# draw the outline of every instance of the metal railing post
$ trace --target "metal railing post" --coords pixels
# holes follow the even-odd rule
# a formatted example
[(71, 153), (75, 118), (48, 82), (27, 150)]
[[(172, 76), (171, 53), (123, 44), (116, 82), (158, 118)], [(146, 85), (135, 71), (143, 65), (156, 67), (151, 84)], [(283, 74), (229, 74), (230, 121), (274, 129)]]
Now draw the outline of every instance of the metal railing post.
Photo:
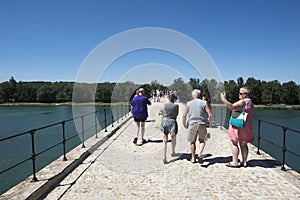
[(261, 119), (259, 119), (258, 122), (258, 145), (257, 154), (260, 155), (260, 145), (261, 135), (260, 131), (261, 127)]
[(286, 135), (287, 127), (282, 127), (283, 131), (283, 139), (282, 154), (283, 152), (282, 159), (282, 165), (281, 169), (282, 171), (286, 171), (285, 164), (285, 157), (287, 149), (286, 146)]
[(120, 107), (121, 105), (121, 113), (122, 119), (120, 120), (123, 120), (123, 116), (124, 118), (123, 113), (124, 111), (123, 106), (124, 108), (123, 103), (121, 103)]
[(117, 103), (117, 123), (119, 123), (119, 115), (120, 117), (119, 112), (119, 103)]
[(32, 181), (34, 182), (38, 181), (38, 180), (36, 176), (36, 158), (37, 156), (35, 152), (35, 141), (34, 139), (35, 129), (34, 129), (30, 131), (31, 136), (32, 150), (32, 154), (31, 156), (32, 162), (33, 176)]
[(81, 118), (82, 126), (82, 148), (85, 148), (84, 139), (84, 117), (82, 114)]
[(106, 114), (106, 109), (104, 109), (104, 118), (105, 128), (105, 132), (107, 132), (107, 114), (106, 116), (107, 112)]
[(221, 117), (220, 124), (221, 122), (220, 129), (222, 129), (223, 125), (223, 110), (221, 106)]
[(66, 144), (65, 129), (65, 121), (63, 121), (62, 124), (63, 135), (63, 139), (62, 143), (63, 145), (63, 155), (64, 153), (63, 161), (67, 161), (66, 154)]
[(114, 120), (113, 113), (111, 109), (111, 115), (112, 127), (114, 127), (114, 123), (113, 125)]
[(97, 111), (95, 111), (95, 132), (96, 138), (98, 138), (98, 134), (96, 133), (98, 133), (98, 129), (97, 118)]

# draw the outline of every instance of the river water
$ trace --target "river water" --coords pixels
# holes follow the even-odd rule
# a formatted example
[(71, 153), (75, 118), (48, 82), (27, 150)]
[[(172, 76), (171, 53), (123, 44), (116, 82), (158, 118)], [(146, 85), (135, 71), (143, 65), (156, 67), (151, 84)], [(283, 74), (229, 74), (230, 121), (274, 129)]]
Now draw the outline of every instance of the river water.
[[(13, 135), (21, 133), (73, 118), (71, 106), (0, 106), (0, 139)], [(0, 142), (0, 172), (13, 165), (30, 157), (32, 152), (31, 139), (31, 135), (27, 134), (9, 140)], [(256, 109), (254, 122), (255, 134), (257, 134), (257, 119), (261, 119), (297, 130), (300, 130), (300, 111), (282, 110), (272, 110)], [(273, 144), (265, 141), (261, 142), (262, 149), (270, 154), (281, 162), (282, 160), (282, 153), (281, 148), (283, 140), (282, 132), (282, 128), (261, 123), (261, 132), (262, 138), (271, 140)], [(32, 174), (32, 161), (30, 160), (19, 166), (7, 172), (0, 174), (0, 195)], [(58, 125), (39, 131), (35, 135), (35, 146), (36, 154), (62, 141), (62, 127), (59, 123)], [(37, 157), (37, 170), (41, 169), (48, 164), (62, 155), (63, 150), (61, 145), (58, 146), (42, 154)], [(75, 126), (76, 120), (66, 122), (66, 138), (72, 138), (67, 143), (66, 150), (69, 151), (81, 143), (80, 134), (77, 134)], [(287, 149), (299, 155), (300, 151), (298, 147), (300, 140), (300, 134), (292, 131), (288, 130), (286, 144)], [(98, 117), (99, 126), (98, 131), (104, 128), (104, 109), (106, 110), (107, 116), (107, 125), (113, 122), (111, 110), (110, 106), (96, 106), (95, 110), (100, 110)], [(215, 121), (219, 124), (228, 124), (228, 115), (226, 120), (226, 108), (217, 106), (212, 108)], [(291, 167), (300, 172), (300, 158), (295, 156), (287, 151), (286, 163)], [(91, 128), (87, 134), (86, 138), (91, 136), (96, 132), (95, 128)], [(90, 106), (82, 106), (82, 114), (89, 110)], [(90, 115), (90, 119), (86, 117), (87, 121), (94, 121), (94, 116)], [(257, 145), (257, 136), (255, 139), (255, 145)]]

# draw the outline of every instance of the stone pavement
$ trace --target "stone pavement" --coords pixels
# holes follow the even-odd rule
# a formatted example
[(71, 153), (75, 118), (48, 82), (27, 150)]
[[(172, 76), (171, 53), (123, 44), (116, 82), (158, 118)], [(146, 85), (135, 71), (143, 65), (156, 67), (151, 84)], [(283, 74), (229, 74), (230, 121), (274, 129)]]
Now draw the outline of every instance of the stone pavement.
[[(279, 163), (267, 154), (257, 155), (255, 146), (249, 145), (249, 168), (229, 168), (224, 165), (232, 159), (227, 130), (219, 127), (209, 128), (210, 137), (204, 151), (205, 156), (204, 164), (194, 164), (190, 162), (189, 144), (186, 140), (187, 130), (182, 127), (181, 118), (184, 105), (180, 104), (180, 113), (178, 118), (179, 132), (177, 137), (176, 156), (170, 157), (171, 142), (168, 143), (167, 164), (162, 163), (162, 140), (161, 131), (155, 127), (154, 119), (162, 103), (152, 103), (149, 109), (149, 120), (146, 124), (145, 138), (148, 142), (142, 145), (135, 145), (131, 142), (135, 136), (136, 129), (133, 119), (129, 119), (115, 134), (95, 149), (92, 154), (88, 157), (47, 195), (45, 199), (62, 199), (66, 200), (77, 199), (191, 199), (300, 199), (300, 174), (290, 169), (286, 172), (281, 171)], [(9, 194), (1, 196), (5, 199), (21, 196)]]

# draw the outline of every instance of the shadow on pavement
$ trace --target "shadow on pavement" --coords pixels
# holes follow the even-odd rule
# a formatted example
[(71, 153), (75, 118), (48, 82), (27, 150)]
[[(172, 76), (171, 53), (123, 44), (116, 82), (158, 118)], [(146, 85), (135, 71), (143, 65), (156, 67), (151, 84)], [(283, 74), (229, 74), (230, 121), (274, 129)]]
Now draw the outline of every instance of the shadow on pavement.
[(253, 159), (248, 161), (248, 167), (258, 167), (271, 168), (275, 168), (282, 165), (281, 164), (279, 161), (272, 159)]
[(209, 167), (207, 166), (213, 165), (217, 163), (227, 163), (232, 161), (232, 156), (228, 156), (226, 157), (218, 157), (206, 159), (204, 159), (204, 163), (208, 163), (206, 164), (201, 165), (204, 167)]
[[(147, 143), (161, 143), (164, 141), (162, 139), (160, 140), (161, 139), (157, 140), (153, 140), (149, 139), (148, 138)], [(171, 140), (168, 140), (168, 142), (171, 142)]]
[[(279, 166), (281, 166), (281, 164), (279, 161), (272, 159), (252, 159), (247, 162), (247, 167), (256, 167), (271, 168), (275, 168)], [(204, 159), (204, 163), (206, 163), (201, 166), (206, 168), (210, 166), (218, 163), (222, 164), (223, 163), (228, 163), (232, 161), (232, 156), (228, 156), (226, 157), (217, 157), (206, 159)]]

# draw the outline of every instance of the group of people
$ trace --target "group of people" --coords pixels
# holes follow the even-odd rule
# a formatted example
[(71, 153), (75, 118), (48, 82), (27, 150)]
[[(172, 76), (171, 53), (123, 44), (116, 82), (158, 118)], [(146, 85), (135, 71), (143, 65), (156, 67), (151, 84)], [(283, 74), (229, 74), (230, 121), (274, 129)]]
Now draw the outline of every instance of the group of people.
[[(207, 135), (207, 127), (211, 127), (213, 120), (213, 116), (209, 105), (206, 98), (201, 98), (201, 91), (195, 88), (192, 92), (192, 100), (186, 103), (182, 118), (183, 126), (188, 129), (187, 140), (190, 144), (191, 158), (191, 162), (194, 163), (198, 162), (203, 164), (203, 152)], [(226, 164), (227, 167), (247, 167), (248, 151), (248, 143), (253, 143), (254, 140), (252, 120), (254, 112), (254, 106), (249, 96), (250, 90), (246, 87), (241, 87), (239, 94), (239, 101), (232, 103), (227, 100), (225, 92), (221, 94), (221, 99), (230, 110), (236, 110), (241, 111), (245, 110), (248, 114), (245, 128), (240, 128), (230, 125), (229, 126), (228, 130), (231, 143), (232, 157), (232, 161)], [(163, 163), (167, 163), (167, 159), (166, 155), (167, 147), (168, 135), (171, 135), (171, 156), (175, 156), (176, 136), (178, 133), (178, 126), (177, 119), (179, 112), (179, 105), (176, 104), (177, 98), (176, 94), (170, 93), (168, 96), (168, 101), (163, 104), (160, 109), (160, 113), (162, 117), (160, 128), (162, 132), (163, 142), (162, 146), (163, 150), (162, 157)], [(133, 143), (137, 144), (140, 131), (141, 133), (141, 144), (143, 144), (147, 141), (144, 139), (145, 129), (145, 122), (148, 116), (147, 105), (151, 105), (150, 100), (145, 96), (144, 89), (140, 88), (137, 95), (132, 99), (131, 112), (137, 127), (136, 137), (134, 138)], [(196, 141), (199, 140), (199, 153), (197, 158), (196, 156)], [(242, 162), (239, 163), (238, 156), (241, 151), (242, 158)]]
[(153, 90), (152, 93), (152, 97), (154, 102), (160, 102), (160, 100), (163, 95), (163, 91), (156, 89), (158, 90)]

